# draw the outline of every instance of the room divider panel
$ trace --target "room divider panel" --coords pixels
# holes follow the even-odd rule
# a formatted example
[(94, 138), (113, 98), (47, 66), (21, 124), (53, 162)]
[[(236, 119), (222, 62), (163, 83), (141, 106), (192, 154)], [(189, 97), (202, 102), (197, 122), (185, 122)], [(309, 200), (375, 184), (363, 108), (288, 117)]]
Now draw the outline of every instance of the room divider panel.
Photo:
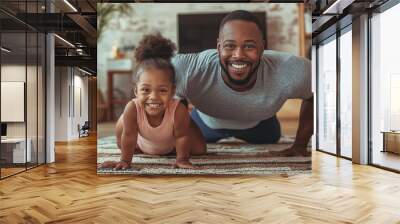
[(2, 137), (0, 147), (0, 179), (22, 172), (39, 165), (45, 163), (45, 68), (45, 33), (23, 22), (28, 13), (36, 13), (45, 12), (45, 8), (43, 8), (45, 1), (9, 1), (5, 0), (0, 2), (0, 36), (1, 54), (0, 59), (1, 103), (0, 107), (1, 113)]

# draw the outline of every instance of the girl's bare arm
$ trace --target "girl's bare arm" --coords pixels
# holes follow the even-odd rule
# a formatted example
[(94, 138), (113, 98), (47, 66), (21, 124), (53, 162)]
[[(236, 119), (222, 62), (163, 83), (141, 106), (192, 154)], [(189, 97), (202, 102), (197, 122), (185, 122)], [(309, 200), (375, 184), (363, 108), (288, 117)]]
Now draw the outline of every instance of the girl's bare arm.
[(120, 162), (116, 165), (115, 169), (121, 169), (130, 168), (131, 162), (133, 155), (137, 142), (138, 129), (137, 124), (137, 115), (136, 106), (134, 102), (130, 101), (125, 108), (123, 116), (123, 130), (121, 138), (121, 155)]
[(176, 160), (175, 167), (184, 168), (196, 168), (191, 164), (189, 160), (190, 156), (190, 139), (188, 134), (189, 130), (190, 120), (189, 114), (186, 107), (181, 103), (179, 103), (176, 109), (174, 119), (174, 134), (176, 141), (175, 145), (176, 151), (177, 157), (176, 155)]

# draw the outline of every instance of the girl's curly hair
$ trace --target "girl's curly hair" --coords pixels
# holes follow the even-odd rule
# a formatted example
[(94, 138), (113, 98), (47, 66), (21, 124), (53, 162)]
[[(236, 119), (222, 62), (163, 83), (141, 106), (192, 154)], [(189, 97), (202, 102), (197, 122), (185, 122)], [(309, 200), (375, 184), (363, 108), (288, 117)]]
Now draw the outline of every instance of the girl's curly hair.
[(171, 82), (175, 84), (175, 71), (171, 61), (170, 61), (176, 49), (176, 45), (170, 40), (165, 38), (159, 33), (155, 34), (145, 35), (139, 43), (139, 46), (136, 48), (134, 56), (138, 64), (136, 68), (136, 74), (135, 81), (139, 80), (140, 76), (145, 70), (153, 68), (165, 70), (169, 71), (171, 75)]
[(140, 41), (135, 53), (135, 57), (136, 61), (140, 63), (141, 62), (147, 59), (162, 58), (168, 60), (170, 60), (173, 55), (173, 53), (176, 49), (176, 45), (170, 40), (165, 38), (159, 33), (155, 34), (145, 35), (141, 41)]

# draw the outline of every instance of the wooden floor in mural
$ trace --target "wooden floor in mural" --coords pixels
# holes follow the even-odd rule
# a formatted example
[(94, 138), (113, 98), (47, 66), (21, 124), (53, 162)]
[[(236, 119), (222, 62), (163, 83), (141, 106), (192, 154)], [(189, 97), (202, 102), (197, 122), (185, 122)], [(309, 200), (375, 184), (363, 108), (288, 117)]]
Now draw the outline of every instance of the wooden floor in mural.
[(288, 177), (282, 176), (215, 176), (198, 177), (154, 176), (148, 177), (126, 176), (96, 176), (96, 137), (92, 136), (67, 144), (56, 144), (56, 163), (39, 167), (0, 181), (0, 223), (175, 223), (386, 223), (400, 223), (400, 175), (369, 166), (353, 165), (350, 161), (338, 158), (319, 152), (313, 152), (313, 174), (302, 174)]

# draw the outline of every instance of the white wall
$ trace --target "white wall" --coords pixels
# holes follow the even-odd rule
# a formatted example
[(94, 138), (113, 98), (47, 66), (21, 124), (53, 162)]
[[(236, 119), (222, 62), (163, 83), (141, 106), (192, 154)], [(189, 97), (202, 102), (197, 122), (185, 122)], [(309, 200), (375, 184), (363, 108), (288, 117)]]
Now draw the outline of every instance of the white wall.
[[(42, 67), (29, 65), (27, 66), (19, 64), (3, 64), (1, 67), (1, 81), (12, 81), (25, 82), (26, 88), (26, 106), (24, 105), (21, 112), (26, 114), (26, 121), (22, 122), (7, 122), (7, 137), (14, 138), (12, 137), (20, 138), (24, 138), (25, 134), (29, 140), (30, 138), (32, 157), (35, 163), (38, 157), (40, 163), (44, 163), (44, 153), (45, 148), (44, 135), (45, 134), (44, 127), (45, 122), (44, 119), (44, 95), (45, 91), (43, 87), (43, 79), (44, 75), (42, 72)], [(11, 108), (4, 107), (0, 109), (12, 113)], [(7, 97), (6, 95), (1, 97)]]
[[(36, 67), (30, 66), (25, 67), (25, 65), (1, 65), (1, 81), (11, 81), (26, 82), (25, 78), (26, 72), (26, 68), (29, 75), (34, 73), (36, 75)], [(7, 126), (7, 137), (25, 137), (25, 127), (26, 122), (10, 122)], [(36, 105), (36, 87), (34, 88), (27, 88), (27, 101), (28, 107), (30, 106), (29, 112), (31, 111), (35, 111)], [(27, 118), (28, 122), (36, 121), (37, 117), (36, 118), (36, 113), (27, 113)], [(32, 128), (36, 131), (36, 124), (29, 123), (28, 128)], [(36, 86), (36, 81), (29, 80), (29, 85)], [(1, 110), (7, 110), (7, 108), (1, 108)], [(31, 132), (28, 129), (28, 137)]]
[[(1, 80), (4, 81), (18, 81), (25, 82), (26, 84), (25, 76), (26, 72), (26, 68), (25, 65), (2, 65), (1, 68)], [(13, 122), (11, 123), (7, 123), (7, 136), (10, 137), (25, 137), (25, 122)], [(7, 110), (7, 108), (1, 108), (1, 110)], [(32, 69), (28, 67), (28, 70)]]
[(55, 70), (55, 141), (68, 141), (68, 123), (67, 125), (69, 115), (68, 112), (69, 105), (68, 100), (69, 100), (68, 91), (69, 82), (68, 72), (68, 67), (56, 67)]
[[(88, 99), (88, 78), (87, 76), (83, 77), (79, 75), (75, 75), (75, 86), (81, 88), (81, 96), (82, 114), (83, 115), (79, 116), (80, 122), (83, 122), (88, 120), (88, 108), (89, 104)], [(82, 74), (84, 73), (79, 73)]]
[[(55, 124), (56, 126), (55, 141), (67, 141), (79, 138), (78, 137), (78, 124), (83, 125), (88, 119), (88, 78), (81, 76), (84, 74), (75, 68), (69, 67), (56, 67), (55, 98)], [(82, 114), (79, 110), (79, 104), (81, 106)]]
[[(72, 98), (74, 102), (70, 105), (74, 105), (71, 111), (72, 111), (71, 130), (70, 134), (72, 138), (77, 138), (79, 134), (78, 131), (78, 127), (77, 129), (78, 123), (81, 127), (83, 125), (85, 121), (88, 121), (88, 79), (89, 78), (80, 76), (82, 74), (81, 72), (75, 69), (74, 72), (74, 83), (73, 81), (74, 90), (72, 93), (71, 100)], [(76, 72), (79, 72), (77, 76)]]
[[(2, 65), (1, 68), (1, 80), (4, 81), (19, 81), (26, 82), (25, 77), (26, 72), (26, 68), (25, 65), (19, 65), (15, 64), (17, 65)], [(25, 122), (13, 122), (11, 123), (7, 123), (7, 137), (25, 137)], [(1, 110), (7, 110), (7, 108), (1, 108)]]

